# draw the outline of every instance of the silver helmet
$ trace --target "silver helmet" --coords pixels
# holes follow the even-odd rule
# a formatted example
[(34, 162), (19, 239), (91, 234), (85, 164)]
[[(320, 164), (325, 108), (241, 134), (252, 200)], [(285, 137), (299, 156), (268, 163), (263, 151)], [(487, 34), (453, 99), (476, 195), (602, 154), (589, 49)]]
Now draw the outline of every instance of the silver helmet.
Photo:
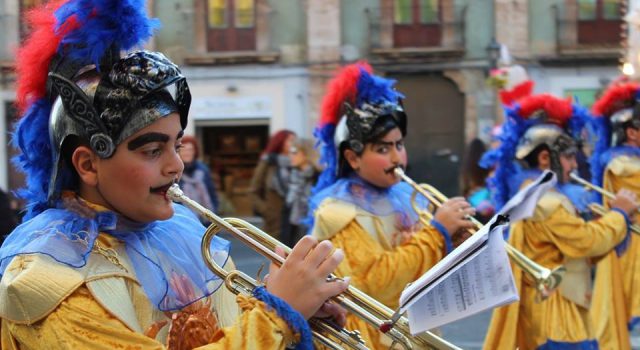
[[(115, 60), (113, 65), (101, 66), (100, 71), (90, 66), (72, 77), (55, 69), (49, 74), (50, 91), (57, 93), (50, 117), (49, 132), (54, 164), (51, 175), (48, 197), (49, 202), (59, 197), (60, 190), (66, 186), (73, 177), (74, 171), (64, 162), (62, 149), (71, 135), (87, 143), (100, 158), (110, 158), (119, 144), (125, 139), (157, 120), (175, 112), (179, 113), (182, 127), (186, 127), (191, 98), (190, 92), (185, 78), (177, 66), (159, 52), (136, 51), (121, 59)], [(170, 93), (168, 87), (175, 87), (174, 96)]]

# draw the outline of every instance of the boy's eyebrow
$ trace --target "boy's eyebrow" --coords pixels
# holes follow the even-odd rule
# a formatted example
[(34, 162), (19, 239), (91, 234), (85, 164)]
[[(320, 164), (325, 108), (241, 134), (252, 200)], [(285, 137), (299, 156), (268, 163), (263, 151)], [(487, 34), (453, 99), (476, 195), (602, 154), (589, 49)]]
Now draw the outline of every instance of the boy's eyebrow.
[(400, 139), (393, 141), (385, 141), (381, 140), (374, 142), (374, 145), (388, 146), (392, 146), (395, 144), (403, 141), (402, 137), (401, 139)]
[(128, 150), (132, 151), (148, 143), (155, 142), (165, 142), (169, 141), (169, 136), (165, 134), (161, 133), (154, 132), (150, 132), (139, 136), (136, 138), (130, 141), (127, 145)]

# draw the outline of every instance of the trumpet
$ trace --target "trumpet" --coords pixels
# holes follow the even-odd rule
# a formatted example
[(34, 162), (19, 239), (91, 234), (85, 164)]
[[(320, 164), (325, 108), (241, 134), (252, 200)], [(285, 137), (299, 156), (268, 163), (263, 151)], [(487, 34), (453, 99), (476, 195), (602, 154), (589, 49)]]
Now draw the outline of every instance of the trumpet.
[[(516, 249), (512, 246), (505, 242), (505, 248), (511, 260), (534, 279), (538, 293), (538, 297), (542, 300), (548, 298), (551, 294), (560, 284), (566, 270), (564, 266), (558, 266), (552, 270), (544, 267), (538, 264)], [(448, 198), (434, 187), (427, 184), (417, 184), (414, 180), (407, 176), (401, 168), (397, 166), (394, 170), (395, 175), (410, 185), (414, 190), (411, 197), (411, 204), (414, 210), (418, 214), (421, 221), (424, 225), (428, 225), (434, 214), (427, 210), (423, 210), (418, 207), (416, 200), (417, 193), (423, 195), (431, 204), (437, 208), (441, 207)], [(468, 231), (473, 234), (484, 225), (473, 217), (468, 215), (466, 218), (472, 222), (477, 229)]]
[[(570, 172), (570, 178), (574, 181), (582, 185), (589, 190), (593, 190), (610, 199), (615, 198), (615, 194), (586, 180), (582, 178), (575, 172)], [(598, 203), (590, 203), (589, 208), (592, 212), (600, 216), (602, 216), (609, 212), (604, 206)], [(632, 224), (630, 228), (632, 232), (636, 234), (640, 234), (640, 225), (636, 224)], [(640, 209), (637, 209), (637, 212), (640, 213)]]
[[(167, 191), (167, 197), (176, 202), (182, 203), (212, 222), (204, 234), (201, 247), (204, 261), (208, 268), (225, 282), (225, 286), (235, 294), (243, 293), (250, 294), (259, 284), (256, 280), (237, 270), (229, 272), (216, 264), (209, 249), (213, 237), (222, 230), (226, 230), (241, 241), (279, 266), (283, 265), (284, 259), (275, 253), (275, 247), (280, 246), (289, 254), (291, 249), (256, 227), (246, 221), (236, 218), (222, 218), (186, 196), (180, 189), (178, 185), (174, 184)], [(430, 332), (426, 332), (416, 337), (410, 335), (407, 317), (400, 317), (392, 310), (354, 287), (349, 286), (347, 290), (331, 300), (345, 308), (349, 312), (357, 316), (387, 335), (392, 339), (392, 347), (398, 345), (405, 349), (424, 348), (439, 350), (461, 350), (456, 346)], [(330, 321), (311, 318), (310, 322), (314, 339), (331, 349), (343, 349), (342, 344), (352, 349), (363, 350), (368, 350), (358, 331), (351, 331), (338, 327)], [(330, 275), (328, 279), (336, 279), (335, 275)]]

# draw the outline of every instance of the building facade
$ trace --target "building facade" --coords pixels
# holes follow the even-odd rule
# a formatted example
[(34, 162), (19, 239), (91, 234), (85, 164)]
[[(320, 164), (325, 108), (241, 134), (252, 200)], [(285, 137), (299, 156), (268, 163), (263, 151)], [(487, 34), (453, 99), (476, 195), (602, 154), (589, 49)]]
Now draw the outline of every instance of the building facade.
[[(182, 67), (190, 82), (193, 101), (187, 133), (197, 135), (203, 146), (204, 159), (213, 169), (221, 188), (235, 204), (240, 214), (251, 214), (246, 192), (253, 169), (271, 133), (286, 127), (305, 137), (312, 137), (326, 83), (338, 66), (360, 60), (368, 60), (378, 73), (398, 80), (398, 88), (406, 97), (404, 104), (411, 120), (407, 144), (410, 157), (410, 175), (421, 181), (428, 181), (449, 195), (458, 194), (457, 175), (465, 144), (477, 136), (488, 142), (490, 128), (502, 118), (495, 92), (484, 83), (489, 70), (498, 63), (488, 48), (496, 41), (508, 47), (516, 63), (522, 64), (536, 82), (536, 91), (576, 97), (588, 104), (602, 87), (618, 75), (619, 58), (624, 54), (622, 15), (626, 10), (626, 3), (619, 0), (242, 0), (152, 0), (147, 4), (151, 13), (161, 19), (163, 26), (148, 47), (163, 52)], [(15, 97), (14, 50), (25, 30), (19, 27), (21, 12), (43, 0), (0, 0), (1, 29), (7, 34), (0, 37), (0, 145), (8, 144), (8, 135), (14, 114), (10, 105)], [(7, 165), (12, 152), (9, 146), (0, 147), (0, 187), (15, 189), (22, 179)]]

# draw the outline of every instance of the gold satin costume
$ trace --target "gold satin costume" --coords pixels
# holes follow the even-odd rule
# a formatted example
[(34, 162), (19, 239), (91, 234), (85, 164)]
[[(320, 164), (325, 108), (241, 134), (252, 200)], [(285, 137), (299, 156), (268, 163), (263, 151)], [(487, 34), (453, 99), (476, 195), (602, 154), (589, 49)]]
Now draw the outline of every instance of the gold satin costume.
[[(592, 321), (596, 329), (596, 333), (602, 350), (631, 350), (629, 325), (640, 321), (640, 239), (634, 233), (630, 239), (629, 245), (619, 258), (615, 251), (610, 253), (598, 263), (594, 289), (594, 304), (591, 311)], [(603, 178), (603, 187), (610, 192), (616, 193), (623, 188), (629, 189), (640, 196), (640, 158), (623, 155), (613, 158), (606, 167)], [(608, 203), (605, 199), (605, 204), (608, 208)], [(636, 222), (640, 217), (636, 215)]]
[[(0, 348), (4, 350), (59, 349), (165, 349), (169, 323), (161, 327), (153, 340), (145, 334), (152, 325), (165, 321), (171, 322), (171, 315), (155, 309), (132, 273), (132, 268), (122, 244), (112, 236), (100, 234), (97, 240), (102, 247), (112, 248), (117, 252), (122, 268), (109, 261), (94, 249), (85, 267), (75, 269), (57, 262), (45, 255), (22, 255), (15, 257), (8, 267), (0, 282)], [(213, 337), (213, 342), (197, 349), (281, 349), (297, 340), (299, 336), (292, 333), (284, 320), (257, 299), (234, 295), (222, 284), (219, 289), (209, 297), (219, 326)], [(234, 268), (230, 258), (225, 268)], [(238, 305), (243, 312), (239, 314)]]
[(567, 197), (555, 191), (549, 191), (538, 201), (533, 217), (512, 224), (509, 240), (510, 244), (540, 265), (550, 268), (565, 264), (567, 271), (560, 289), (554, 292), (544, 301), (536, 302), (536, 288), (532, 280), (517, 267), (513, 267), (514, 278), (520, 295), (520, 301), (494, 310), (493, 316), (484, 344), (484, 350), (507, 349), (533, 350), (543, 345), (565, 345), (566, 343), (595, 342), (595, 336), (590, 323), (588, 310), (590, 299), (590, 268), (585, 258), (596, 257), (607, 253), (616, 245), (623, 240), (626, 234), (626, 223), (623, 215), (618, 212), (611, 212), (597, 220), (586, 222), (577, 216), (575, 209)]
[[(394, 215), (379, 217), (367, 212), (353, 204), (327, 197), (320, 205), (314, 214), (316, 219), (312, 234), (320, 240), (330, 240), (336, 248), (343, 249), (345, 258), (336, 271), (336, 275), (352, 277), (350, 284), (391, 308), (397, 308), (401, 292), (410, 283), (417, 279), (445, 256), (445, 241), (443, 235), (431, 226), (425, 227), (413, 233), (407, 232), (397, 232)], [(391, 339), (360, 319), (348, 314), (345, 328), (360, 331), (363, 338), (370, 349), (388, 349), (391, 343)]]

